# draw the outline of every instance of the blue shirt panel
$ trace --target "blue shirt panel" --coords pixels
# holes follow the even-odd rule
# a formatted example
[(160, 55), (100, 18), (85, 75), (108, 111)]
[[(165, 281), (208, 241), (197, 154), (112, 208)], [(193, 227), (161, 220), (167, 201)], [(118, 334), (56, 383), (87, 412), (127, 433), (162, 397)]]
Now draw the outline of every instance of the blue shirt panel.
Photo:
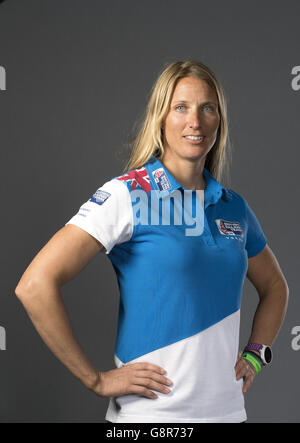
[[(198, 236), (185, 236), (185, 225), (135, 225), (131, 239), (114, 247), (108, 255), (116, 272), (120, 291), (119, 317), (115, 353), (122, 362), (127, 362), (148, 353), (198, 333), (218, 322), (240, 309), (243, 285), (248, 265), (248, 254), (258, 253), (266, 245), (266, 239), (256, 218), (242, 197), (233, 191), (224, 188), (204, 169), (206, 183), (204, 221), (204, 232)], [(153, 170), (163, 167), (157, 159), (151, 158), (146, 166), (153, 190), (159, 190), (152, 174)], [(186, 189), (177, 183), (174, 177), (164, 168), (171, 187), (158, 193), (162, 198), (176, 189)], [(229, 229), (221, 232), (216, 220), (220, 220), (231, 223), (237, 223), (243, 233), (236, 235)], [(131, 184), (126, 182), (130, 191)]]

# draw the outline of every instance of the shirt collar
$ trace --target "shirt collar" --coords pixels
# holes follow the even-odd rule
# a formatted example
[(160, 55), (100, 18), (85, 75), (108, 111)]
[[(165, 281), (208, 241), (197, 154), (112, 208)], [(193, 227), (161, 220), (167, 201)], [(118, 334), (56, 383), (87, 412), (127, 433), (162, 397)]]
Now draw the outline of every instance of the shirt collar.
[[(177, 182), (177, 181), (165, 167), (157, 158), (152, 155), (148, 161), (145, 165), (147, 171), (149, 176), (152, 189), (156, 190), (159, 197), (161, 198), (166, 196), (173, 192), (174, 190), (179, 189), (188, 190), (184, 186)], [(205, 195), (205, 209), (208, 205), (216, 203), (222, 196), (226, 201), (227, 197), (227, 189), (218, 182), (210, 173), (206, 168), (203, 168), (203, 175), (205, 179), (206, 184)]]

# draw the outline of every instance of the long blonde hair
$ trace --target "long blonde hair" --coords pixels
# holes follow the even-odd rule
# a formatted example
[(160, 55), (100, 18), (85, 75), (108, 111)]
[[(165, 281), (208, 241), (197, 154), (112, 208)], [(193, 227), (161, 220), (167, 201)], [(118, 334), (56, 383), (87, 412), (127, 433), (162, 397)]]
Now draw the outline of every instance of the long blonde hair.
[(219, 106), (220, 122), (216, 140), (213, 147), (206, 156), (205, 167), (217, 181), (228, 180), (224, 173), (228, 173), (231, 156), (231, 146), (229, 141), (227, 109), (225, 94), (222, 86), (211, 69), (202, 63), (194, 60), (180, 61), (173, 62), (166, 66), (161, 73), (152, 87), (150, 97), (144, 114), (143, 121), (137, 135), (133, 138), (131, 151), (129, 159), (124, 169), (124, 172), (141, 167), (147, 162), (152, 155), (156, 156), (160, 161), (164, 154), (163, 137), (161, 127), (164, 120), (168, 112), (172, 96), (177, 83), (179, 79), (190, 76), (194, 76), (207, 82), (217, 94)]

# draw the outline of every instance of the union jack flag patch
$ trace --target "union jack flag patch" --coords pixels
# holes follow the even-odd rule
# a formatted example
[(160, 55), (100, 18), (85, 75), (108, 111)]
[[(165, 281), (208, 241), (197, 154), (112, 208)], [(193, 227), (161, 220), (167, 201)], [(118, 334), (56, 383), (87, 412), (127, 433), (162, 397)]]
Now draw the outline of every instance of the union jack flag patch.
[(152, 189), (150, 183), (150, 179), (148, 175), (147, 171), (145, 167), (142, 167), (137, 169), (133, 170), (122, 176), (117, 178), (117, 180), (125, 181), (128, 185), (131, 191), (141, 188), (149, 194), (150, 190)]

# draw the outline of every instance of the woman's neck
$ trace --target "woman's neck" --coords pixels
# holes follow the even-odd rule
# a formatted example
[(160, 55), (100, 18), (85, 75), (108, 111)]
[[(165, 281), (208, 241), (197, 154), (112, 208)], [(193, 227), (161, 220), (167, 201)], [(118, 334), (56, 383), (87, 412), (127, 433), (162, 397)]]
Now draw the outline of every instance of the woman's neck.
[(205, 161), (205, 158), (195, 161), (195, 162), (181, 158), (177, 158), (171, 157), (165, 154), (163, 158), (160, 160), (166, 168), (174, 177), (177, 181), (187, 189), (193, 190), (200, 189), (205, 190), (206, 185), (205, 180), (203, 174), (203, 169)]

